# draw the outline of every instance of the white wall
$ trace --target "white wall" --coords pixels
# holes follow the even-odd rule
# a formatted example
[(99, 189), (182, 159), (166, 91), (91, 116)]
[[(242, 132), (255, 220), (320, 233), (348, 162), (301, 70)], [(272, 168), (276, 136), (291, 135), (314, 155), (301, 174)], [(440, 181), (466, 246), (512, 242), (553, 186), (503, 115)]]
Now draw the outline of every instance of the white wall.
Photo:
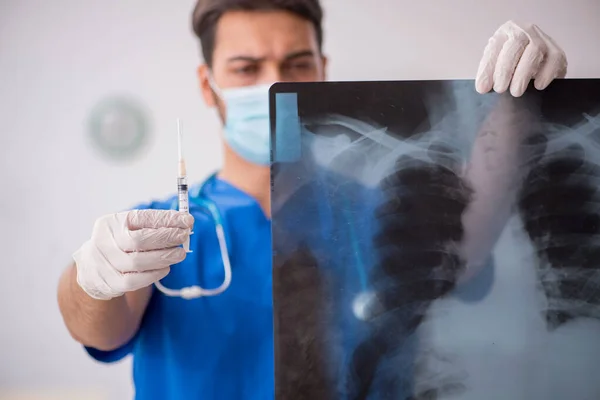
[[(125, 399), (131, 397), (130, 361), (106, 367), (93, 363), (70, 337), (63, 326), (55, 300), (56, 283), (72, 252), (89, 236), (94, 218), (172, 191), (175, 153), (174, 119), (179, 116), (185, 121), (188, 146), (196, 151), (188, 156), (191, 177), (200, 179), (220, 164), (217, 119), (203, 107), (195, 81), (195, 68), (199, 60), (199, 50), (189, 28), (189, 15), (193, 0), (164, 1), (152, 0), (0, 0), (0, 237), (2, 285), (0, 291), (0, 398), (9, 399), (8, 389), (17, 392), (25, 387), (67, 399), (68, 395), (60, 390), (74, 389), (73, 398), (84, 398), (74, 390), (89, 391), (85, 398)], [(600, 77), (600, 4), (598, 0), (411, 1), (399, 0), (323, 0), (326, 13), (326, 51), (331, 58), (330, 80), (473, 78), (484, 44), (497, 27), (506, 20), (534, 21), (558, 41), (566, 51), (570, 62), (569, 77)], [(154, 140), (148, 152), (139, 160), (126, 164), (112, 164), (99, 157), (88, 144), (84, 123), (90, 108), (103, 96), (119, 92), (131, 93), (144, 101), (150, 108), (154, 124)]]

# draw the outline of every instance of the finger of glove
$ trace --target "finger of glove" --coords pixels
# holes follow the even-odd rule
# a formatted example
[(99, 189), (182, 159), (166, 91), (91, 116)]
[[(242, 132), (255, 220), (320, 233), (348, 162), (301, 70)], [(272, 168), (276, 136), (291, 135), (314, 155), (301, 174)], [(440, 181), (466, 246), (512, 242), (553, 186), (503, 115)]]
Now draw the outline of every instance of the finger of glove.
[(566, 76), (567, 68), (567, 60), (564, 51), (556, 44), (552, 38), (547, 35), (536, 26), (533, 26), (536, 32), (544, 41), (548, 48), (546, 56), (544, 61), (541, 65), (538, 72), (535, 77), (534, 86), (539, 90), (543, 90), (550, 85), (553, 80), (557, 78), (563, 78)]
[(152, 210), (132, 210), (127, 212), (127, 216), (126, 225), (129, 230), (134, 230), (146, 228), (173, 228), (190, 229), (193, 227), (194, 219), (191, 214), (173, 210)]
[(510, 91), (513, 96), (518, 97), (522, 96), (526, 90), (531, 80), (536, 74), (543, 62), (547, 51), (546, 46), (538, 41), (533, 40), (526, 48), (521, 57), (515, 70), (510, 86)]
[(148, 286), (166, 277), (170, 271), (170, 267), (160, 268), (160, 269), (138, 272), (119, 273), (115, 271), (118, 275), (112, 278), (112, 282), (109, 283), (113, 289), (123, 293), (138, 290)]
[(190, 233), (189, 229), (175, 228), (144, 228), (136, 230), (124, 230), (114, 235), (119, 248), (125, 252), (148, 251), (172, 248), (183, 244), (185, 240), (189, 237)]
[(514, 31), (510, 34), (508, 39), (500, 52), (494, 73), (494, 84), (493, 88), (495, 92), (502, 93), (508, 89), (514, 74), (516, 68), (524, 51), (529, 43), (529, 37), (524, 31), (520, 30), (518, 31)]
[(174, 247), (174, 248), (158, 250), (147, 251), (126, 253), (122, 252), (118, 258), (114, 263), (113, 266), (117, 271), (122, 273), (131, 272), (142, 272), (155, 270), (168, 267), (182, 262), (186, 257), (186, 251), (181, 247)]
[(508, 37), (501, 28), (490, 38), (487, 45), (484, 50), (482, 58), (479, 65), (475, 83), (476, 89), (479, 93), (486, 93), (493, 89), (492, 88), (494, 83), (494, 73), (499, 55), (505, 43), (508, 39)]

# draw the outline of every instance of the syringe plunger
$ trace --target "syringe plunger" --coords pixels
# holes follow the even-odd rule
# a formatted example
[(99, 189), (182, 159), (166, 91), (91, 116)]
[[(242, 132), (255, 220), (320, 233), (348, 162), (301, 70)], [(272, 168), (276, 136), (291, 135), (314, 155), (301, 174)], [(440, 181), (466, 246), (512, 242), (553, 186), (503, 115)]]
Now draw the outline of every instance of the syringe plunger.
[(177, 119), (178, 142), (178, 175), (179, 177), (186, 176), (187, 173), (186, 168), (185, 161), (183, 156), (182, 135), (182, 124), (180, 119)]

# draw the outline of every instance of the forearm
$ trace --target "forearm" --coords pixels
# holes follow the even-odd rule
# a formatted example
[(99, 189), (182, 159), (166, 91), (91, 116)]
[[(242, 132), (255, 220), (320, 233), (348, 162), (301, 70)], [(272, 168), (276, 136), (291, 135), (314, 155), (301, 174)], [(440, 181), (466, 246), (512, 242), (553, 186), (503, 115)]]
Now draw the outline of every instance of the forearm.
[(77, 283), (77, 272), (74, 264), (67, 268), (61, 277), (58, 290), (58, 304), (66, 326), (73, 338), (84, 345), (96, 348), (100, 350), (112, 350), (126, 343), (136, 332), (139, 327), (140, 322), (151, 295), (151, 288), (149, 287), (109, 300), (96, 300), (86, 294)]

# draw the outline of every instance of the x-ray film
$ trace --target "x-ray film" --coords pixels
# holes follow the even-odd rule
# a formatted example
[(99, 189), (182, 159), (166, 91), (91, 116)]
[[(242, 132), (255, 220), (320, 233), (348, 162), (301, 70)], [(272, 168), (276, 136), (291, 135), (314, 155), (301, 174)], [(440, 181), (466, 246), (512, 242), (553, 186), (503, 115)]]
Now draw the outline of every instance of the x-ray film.
[(506, 94), (477, 94), (473, 81), (281, 83), (271, 87), (273, 279), (276, 399), (345, 400), (443, 400), (585, 400), (600, 399), (600, 97), (600, 80), (558, 80), (542, 92), (532, 87), (519, 99)]

